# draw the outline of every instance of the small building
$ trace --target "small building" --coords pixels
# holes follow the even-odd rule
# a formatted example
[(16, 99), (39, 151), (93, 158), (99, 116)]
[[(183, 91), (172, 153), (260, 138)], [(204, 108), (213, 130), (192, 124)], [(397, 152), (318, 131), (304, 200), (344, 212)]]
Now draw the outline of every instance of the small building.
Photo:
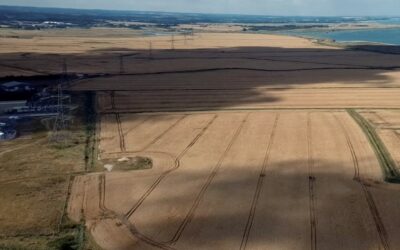
[(9, 124), (4, 122), (0, 122), (0, 141), (9, 140), (15, 139), (17, 137), (17, 133), (16, 129), (15, 129)]
[(20, 82), (16, 81), (12, 81), (10, 82), (4, 83), (0, 86), (3, 91), (8, 92), (30, 92), (35, 90), (35, 88), (29, 83)]
[(16, 109), (24, 107), (28, 106), (27, 105), (27, 101), (0, 101), (0, 114), (5, 113), (7, 113), (11, 112)]
[(4, 131), (0, 130), (0, 141), (11, 140), (15, 139), (17, 136), (17, 131), (14, 129), (9, 129)]

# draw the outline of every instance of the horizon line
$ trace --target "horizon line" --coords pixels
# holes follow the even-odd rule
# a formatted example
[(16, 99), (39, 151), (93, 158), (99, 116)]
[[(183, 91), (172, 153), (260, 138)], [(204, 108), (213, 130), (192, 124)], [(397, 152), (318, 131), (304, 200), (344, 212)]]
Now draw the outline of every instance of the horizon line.
[(257, 14), (223, 13), (217, 13), (195, 12), (171, 11), (162, 11), (156, 10), (158, 11), (146, 10), (137, 10), (129, 9), (131, 10), (113, 9), (82, 8), (62, 7), (53, 7), (49, 6), (43, 7), (38, 6), (20, 5), (14, 5), (0, 4), (0, 7), (6, 7), (25, 8), (48, 9), (58, 9), (62, 10), (63, 9), (68, 10), (99, 11), (122, 12), (142, 12), (155, 13), (176, 14), (209, 15), (229, 15), (238, 16), (273, 17), (326, 17), (349, 18), (366, 18), (370, 17), (377, 18), (381, 17), (384, 18), (400, 18), (400, 16), (390, 15), (281, 15), (261, 14)]

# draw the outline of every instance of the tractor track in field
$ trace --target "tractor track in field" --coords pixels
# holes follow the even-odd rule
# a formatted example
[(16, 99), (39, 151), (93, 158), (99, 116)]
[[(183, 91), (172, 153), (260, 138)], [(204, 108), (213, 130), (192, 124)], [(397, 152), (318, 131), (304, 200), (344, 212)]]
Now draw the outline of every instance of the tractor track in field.
[[(115, 113), (116, 121), (117, 121), (118, 133), (120, 144), (120, 151), (123, 152), (127, 152), (126, 145), (125, 135), (126, 135), (131, 131), (129, 131), (125, 133), (123, 131), (122, 122), (121, 118), (120, 113)], [(142, 152), (147, 150), (147, 149), (158, 141), (167, 133), (179, 124), (182, 120), (188, 116), (189, 115), (182, 115), (182, 117), (181, 117), (165, 130), (150, 142), (137, 152)], [(147, 120), (150, 118), (147, 118), (136, 126), (135, 127), (135, 128), (142, 124)], [(114, 100), (114, 98), (111, 99)]]
[(125, 136), (136, 129), (141, 125), (145, 123), (152, 118), (151, 117), (150, 115), (149, 117), (148, 117), (144, 119), (140, 122), (131, 128), (129, 129), (125, 132), (122, 134)]
[[(157, 86), (152, 88), (143, 88), (135, 87), (135, 89), (119, 88), (112, 91), (119, 92), (152, 92), (156, 91), (163, 92), (180, 92), (191, 91), (195, 92), (206, 91), (238, 91), (238, 92), (246, 90), (252, 90), (255, 88), (249, 87), (222, 88), (181, 88), (183, 87), (177, 88), (160, 88)], [(321, 90), (344, 89), (399, 89), (400, 87), (396, 86), (381, 86), (379, 87), (373, 86), (319, 86), (312, 87), (298, 87), (297, 90)], [(261, 86), (257, 88), (260, 90), (266, 90), (270, 91), (279, 90), (289, 90), (294, 88), (288, 86), (284, 86), (280, 87), (276, 86)], [(109, 89), (103, 89), (97, 88), (96, 91), (99, 92), (109, 92)], [(214, 93), (209, 93), (210, 96)], [(186, 94), (184, 92), (181, 96)], [(207, 93), (203, 94), (206, 95)]]
[(246, 224), (242, 237), (240, 248), (240, 250), (242, 250), (246, 249), (247, 244), (253, 224), (256, 211), (258, 203), (265, 177), (265, 172), (269, 161), (270, 153), (275, 138), (275, 134), (278, 122), (280, 115), (278, 114), (277, 113), (275, 119), (271, 134), (268, 140), (268, 144), (267, 148), (265, 152), (263, 163), (261, 169), (257, 183), (256, 189), (253, 198), (251, 206)]
[(0, 63), (0, 66), (13, 69), (29, 72), (37, 73), (38, 74), (42, 74), (46, 75), (50, 73), (48, 72), (42, 71), (34, 69), (23, 67), (13, 65), (3, 64), (5, 63)]
[(380, 137), (377, 133), (375, 128), (360, 114), (356, 110), (352, 109), (347, 109), (348, 114), (352, 117), (362, 130), (368, 139), (379, 161), (381, 167), (384, 172), (385, 181), (391, 183), (400, 183), (400, 173), (396, 166), (396, 164), (388, 150)]
[(208, 177), (205, 183), (198, 194), (192, 206), (182, 222), (178, 228), (178, 229), (173, 237), (170, 241), (165, 243), (169, 244), (173, 244), (178, 241), (187, 225), (189, 224), (193, 217), (196, 210), (203, 198), (208, 188), (217, 174), (225, 158), (235, 142), (243, 128), (249, 117), (250, 113), (247, 113), (236, 130), (234, 134), (230, 140), (229, 143)]
[(132, 207), (125, 215), (125, 219), (129, 219), (132, 215), (140, 206), (144, 201), (158, 185), (166, 176), (180, 167), (180, 159), (186, 154), (188, 150), (194, 146), (195, 144), (200, 138), (207, 130), (216, 119), (219, 116), (215, 114), (206, 125), (186, 147), (176, 158), (175, 161), (175, 167), (161, 174), (160, 176), (152, 185)]
[(116, 120), (118, 129), (119, 141), (120, 147), (120, 151), (122, 152), (126, 152), (126, 148), (125, 139), (123, 131), (121, 118), (119, 113), (115, 113)]
[[(194, 60), (245, 60), (264, 61), (290, 63), (298, 63), (311, 64), (324, 65), (339, 66), (356, 67), (360, 67), (369, 68), (372, 66), (364, 65), (351, 64), (339, 63), (317, 62), (298, 60), (290, 60), (284, 59), (286, 60), (262, 57), (256, 58), (258, 57), (222, 57), (215, 56), (211, 57), (166, 57), (154, 58), (152, 59), (156, 61), (171, 60), (189, 60), (187, 59)], [(137, 57), (133, 59), (135, 59), (144, 60), (149, 58), (141, 57)], [(396, 66), (396, 67), (400, 67), (400, 66)]]
[(345, 127), (340, 119), (335, 115), (334, 116), (340, 126), (342, 131), (345, 136), (349, 150), (350, 150), (353, 162), (354, 169), (355, 171), (354, 176), (354, 180), (359, 183), (363, 191), (364, 196), (366, 200), (370, 211), (377, 231), (379, 235), (381, 247), (386, 250), (390, 250), (389, 243), (388, 234), (381, 218), (380, 214), (373, 197), (369, 190), (367, 186), (364, 182), (360, 174), (358, 159), (349, 135)]
[(136, 237), (142, 241), (148, 244), (161, 249), (170, 250), (174, 250), (174, 248), (165, 244), (157, 242), (146, 236), (141, 234), (135, 229), (131, 223), (127, 222), (130, 226), (128, 227), (131, 233)]
[(112, 78), (118, 76), (145, 76), (158, 75), (179, 74), (198, 73), (215, 72), (233, 70), (231, 71), (241, 70), (245, 71), (264, 72), (296, 72), (315, 71), (338, 70), (373, 70), (390, 71), (399, 70), (400, 66), (380, 66), (382, 67), (372, 66), (367, 67), (363, 66), (354, 66), (352, 67), (314, 67), (306, 68), (284, 69), (271, 69), (259, 68), (237, 67), (230, 67), (208, 68), (192, 69), (182, 70), (160, 71), (148, 72), (126, 73), (117, 73), (97, 74), (87, 75), (85, 78), (74, 81), (70, 83), (70, 87), (75, 86), (79, 83), (80, 80), (91, 79)]
[[(120, 113), (116, 112), (114, 112), (116, 121), (117, 122), (118, 134), (119, 138), (120, 150), (122, 152), (126, 152), (126, 148), (124, 135), (122, 125), (121, 116), (120, 118)], [(114, 110), (116, 109), (115, 100), (115, 91), (111, 91), (110, 95), (111, 101), (112, 110)]]
[(98, 176), (99, 180), (99, 206), (100, 210), (104, 213), (108, 210), (107, 209), (105, 205), (105, 201), (106, 187), (106, 178), (105, 174), (101, 174)]
[(317, 225), (316, 204), (316, 200), (317, 202), (315, 190), (316, 182), (316, 178), (313, 171), (314, 163), (313, 159), (312, 144), (312, 132), (311, 115), (310, 111), (307, 115), (307, 146), (308, 154), (307, 152), (308, 164), (308, 170), (309, 178), (308, 176), (309, 190), (309, 208), (310, 230), (310, 234), (311, 250), (317, 250)]
[(157, 242), (139, 233), (129, 221), (125, 218), (120, 216), (116, 213), (114, 211), (110, 210), (105, 206), (106, 184), (106, 178), (105, 174), (100, 174), (98, 177), (98, 187), (99, 203), (99, 207), (103, 215), (108, 215), (108, 217), (117, 219), (119, 221), (129, 229), (130, 233), (131, 233), (140, 240), (148, 244), (156, 247), (162, 249), (169, 250), (173, 250), (173, 248)]
[(227, 67), (211, 68), (195, 69), (179, 70), (165, 71), (145, 72), (131, 73), (113, 74), (109, 74), (102, 76), (95, 76), (91, 78), (108, 78), (118, 76), (136, 76), (159, 75), (178, 74), (193, 73), (216, 72), (220, 71), (235, 70), (251, 71), (262, 72), (297, 72), (312, 71), (335, 70), (378, 70), (391, 71), (396, 70), (400, 68), (399, 66), (391, 66), (385, 67), (380, 67), (312, 67), (308, 68), (286, 69), (267, 69), (259, 68), (237, 67)]
[(385, 126), (390, 124), (384, 117), (377, 112), (374, 112), (374, 113), (378, 119), (380, 119), (385, 125)]
[(155, 138), (139, 151), (145, 151), (154, 144), (158, 141), (166, 134), (174, 128), (183, 120), (187, 117), (189, 116), (187, 115), (181, 115), (183, 116), (179, 118), (171, 125)]

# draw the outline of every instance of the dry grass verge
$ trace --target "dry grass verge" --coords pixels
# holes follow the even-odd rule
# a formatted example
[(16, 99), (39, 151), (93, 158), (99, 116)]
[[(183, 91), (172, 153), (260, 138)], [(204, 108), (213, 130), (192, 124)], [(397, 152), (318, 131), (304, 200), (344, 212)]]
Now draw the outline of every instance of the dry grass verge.
[(379, 136), (376, 132), (373, 126), (363, 117), (357, 112), (353, 109), (348, 109), (348, 112), (359, 125), (366, 135), (373, 148), (383, 170), (385, 177), (385, 181), (393, 183), (400, 183), (400, 174), (397, 169), (396, 164), (386, 147)]

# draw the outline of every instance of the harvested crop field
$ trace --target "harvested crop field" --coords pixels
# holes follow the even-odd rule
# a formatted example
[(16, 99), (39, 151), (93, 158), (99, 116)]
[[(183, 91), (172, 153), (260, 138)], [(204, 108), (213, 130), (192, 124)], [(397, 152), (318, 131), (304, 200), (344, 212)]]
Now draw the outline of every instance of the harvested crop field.
[(152, 169), (123, 172), (114, 171), (75, 177), (68, 209), (69, 217), (77, 221), (85, 217), (87, 226), (96, 242), (105, 249), (369, 249), (395, 249), (400, 243), (396, 233), (400, 223), (400, 216), (396, 213), (400, 198), (397, 186), (384, 182), (384, 175), (373, 149), (363, 131), (348, 113), (339, 110), (211, 112), (142, 114), (115, 113), (102, 115), (100, 125), (100, 157), (104, 159), (117, 159), (122, 157), (145, 156), (154, 160)]
[[(400, 124), (400, 117), (387, 109), (400, 109), (399, 55), (361, 51), (319, 45), (305, 39), (284, 36), (249, 34), (213, 34), (201, 33), (189, 38), (169, 37), (104, 38), (104, 43), (92, 45), (92, 38), (79, 37), (84, 46), (66, 49), (65, 55), (42, 54), (55, 62), (66, 57), (70, 72), (82, 74), (69, 84), (71, 91), (94, 91), (97, 97), (99, 157), (107, 170), (75, 177), (67, 210), (70, 218), (77, 222), (84, 220), (95, 242), (105, 249), (358, 249), (396, 249), (400, 242), (397, 236), (400, 223), (400, 190), (394, 182), (400, 179), (395, 173), (400, 160), (396, 151), (400, 143), (392, 138)], [(116, 165), (140, 157), (152, 163), (144, 169)], [(36, 70), (37, 65), (20, 65), (21, 61), (9, 55), (14, 67)], [(39, 58), (43, 55), (27, 49), (25, 57)], [(50, 71), (56, 74), (58, 65), (54, 63)]]
[(121, 112), (157, 112), (161, 111), (204, 110), (223, 110), (285, 108), (363, 108), (400, 108), (400, 89), (361, 88), (317, 89), (246, 89), (228, 90), (224, 89), (218, 90), (159, 90), (115, 91), (99, 92), (99, 102), (100, 112), (106, 113)]
[(393, 161), (393, 168), (400, 172), (400, 114), (399, 110), (367, 110), (360, 113), (370, 122), (374, 128), (377, 134), (382, 141), (382, 143), (385, 147)]

